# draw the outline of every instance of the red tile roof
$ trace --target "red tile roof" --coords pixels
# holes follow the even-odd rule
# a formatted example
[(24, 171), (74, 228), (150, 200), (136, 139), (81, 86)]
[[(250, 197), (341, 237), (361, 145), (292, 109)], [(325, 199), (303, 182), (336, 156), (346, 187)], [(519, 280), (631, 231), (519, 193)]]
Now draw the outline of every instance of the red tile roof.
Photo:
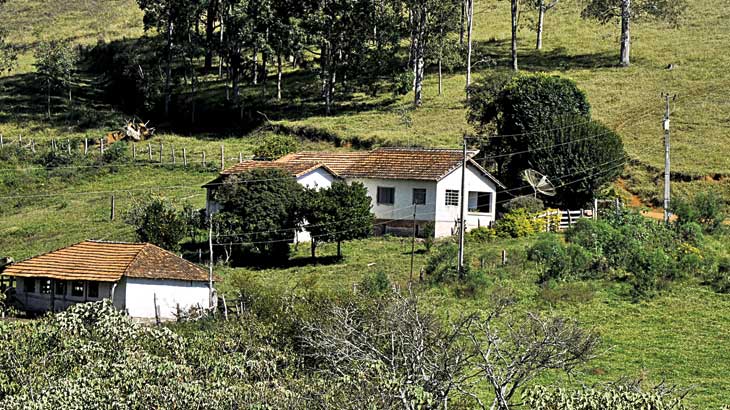
[[(301, 152), (288, 155), (276, 161), (284, 163), (298, 163), (319, 162), (324, 163), (343, 177), (356, 178), (401, 179), (438, 181), (449, 174), (461, 165), (463, 154), (462, 150), (442, 149), (388, 148), (381, 148), (366, 152)], [(504, 187), (501, 183), (472, 159), (479, 151), (469, 151), (468, 156), (472, 165), (476, 167), (499, 186)]]
[(165, 250), (149, 243), (120, 243), (93, 241), (86, 241), (37, 256), (11, 265), (4, 270), (2, 275), (21, 277), (39, 277), (63, 280), (85, 280), (114, 282), (124, 277), (155, 279), (168, 279), (192, 281), (208, 281), (208, 271)]
[(320, 168), (324, 168), (329, 172), (336, 176), (337, 174), (323, 163), (318, 161), (284, 162), (250, 160), (246, 161), (243, 161), (221, 171), (221, 175), (241, 174), (254, 169), (280, 169), (290, 174), (295, 177), (298, 177)]

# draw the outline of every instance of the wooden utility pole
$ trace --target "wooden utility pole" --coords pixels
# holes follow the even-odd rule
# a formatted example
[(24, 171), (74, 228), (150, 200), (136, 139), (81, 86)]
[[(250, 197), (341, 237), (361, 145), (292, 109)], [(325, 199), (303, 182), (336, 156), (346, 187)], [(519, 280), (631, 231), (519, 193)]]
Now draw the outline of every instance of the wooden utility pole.
[(413, 279), (414, 260), (415, 252), (415, 244), (417, 227), (416, 224), (417, 204), (413, 204), (413, 212), (412, 229), (413, 227), (411, 250), (410, 270), (409, 279), (409, 283), (411, 283)]
[(213, 273), (214, 258), (212, 236), (213, 232), (212, 223), (212, 214), (208, 214), (209, 222), (209, 234), (208, 238), (209, 248), (209, 279), (208, 277), (209, 283), (209, 307), (213, 308)]
[(670, 216), (670, 185), (671, 181), (670, 176), (670, 117), (671, 113), (670, 108), (670, 95), (666, 92), (663, 96), (665, 100), (665, 113), (663, 121), (665, 157), (664, 188), (664, 222), (669, 224)]
[(462, 159), (461, 182), (460, 198), (459, 202), (460, 208), (459, 237), (458, 264), (458, 273), (460, 278), (463, 278), (464, 274), (464, 259), (465, 225), (465, 178), (467, 162), (467, 140), (465, 135), (463, 141), (463, 154)]

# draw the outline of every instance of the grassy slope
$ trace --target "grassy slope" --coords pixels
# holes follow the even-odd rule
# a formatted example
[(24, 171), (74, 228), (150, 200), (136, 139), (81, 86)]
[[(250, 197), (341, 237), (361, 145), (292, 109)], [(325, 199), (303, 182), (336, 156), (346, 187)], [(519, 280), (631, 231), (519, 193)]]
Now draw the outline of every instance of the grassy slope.
[[(524, 260), (525, 241), (504, 240), (493, 244), (484, 245), (470, 244), (469, 248), (476, 255), (484, 257), (491, 270), (487, 280), (491, 284), (514, 289), (523, 307), (575, 317), (588, 327), (593, 328), (602, 335), (604, 353), (589, 364), (573, 382), (554, 376), (545, 376), (537, 382), (591, 383), (613, 381), (623, 376), (643, 378), (649, 383), (657, 383), (662, 380), (685, 387), (694, 386), (688, 402), (699, 409), (716, 409), (730, 401), (730, 381), (725, 377), (730, 371), (730, 341), (725, 335), (725, 328), (730, 318), (730, 296), (717, 294), (691, 283), (674, 284), (672, 289), (647, 302), (632, 303), (621, 286), (609, 283), (587, 282), (588, 292), (566, 291), (566, 285), (558, 285), (568, 296), (562, 299), (546, 298), (535, 283), (536, 271), (533, 264)], [(375, 239), (343, 244), (345, 259), (341, 262), (314, 266), (295, 263), (293, 267), (280, 269), (226, 269), (221, 274), (227, 278), (249, 278), (266, 286), (284, 289), (350, 289), (366, 275), (381, 270), (405, 289), (408, 279), (410, 243), (406, 238)], [(424, 294), (428, 305), (453, 316), (488, 307), (488, 298), (484, 293), (474, 297), (457, 298), (451, 290), (427, 287)], [(501, 249), (507, 249), (510, 262), (506, 268), (496, 267)], [(324, 244), (319, 251), (320, 256), (334, 255), (334, 244)], [(416, 254), (416, 273), (425, 262), (425, 255)], [(298, 257), (305, 261), (309, 251), (306, 246), (299, 250)], [(224, 291), (232, 292), (237, 279), (229, 280)]]

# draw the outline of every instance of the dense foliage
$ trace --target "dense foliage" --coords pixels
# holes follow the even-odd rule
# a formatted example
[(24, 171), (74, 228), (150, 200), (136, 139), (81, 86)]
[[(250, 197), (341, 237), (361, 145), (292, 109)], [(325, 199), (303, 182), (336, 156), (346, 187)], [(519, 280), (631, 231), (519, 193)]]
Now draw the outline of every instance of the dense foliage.
[(257, 159), (274, 160), (278, 159), (288, 154), (295, 152), (299, 150), (299, 143), (297, 139), (289, 135), (270, 134), (265, 136), (257, 146), (253, 150), (254, 155)]
[(488, 141), (481, 149), (494, 155), (487, 158), (496, 165), (498, 174), (505, 182), (516, 187), (525, 185), (520, 173), (525, 169), (532, 168), (548, 176), (558, 190), (558, 196), (552, 200), (558, 205), (572, 207), (581, 206), (596, 196), (600, 188), (617, 177), (621, 172), (625, 158), (622, 142), (618, 135), (603, 125), (591, 119), (590, 106), (585, 95), (571, 79), (541, 74), (524, 74), (513, 76), (497, 73), (472, 88), (469, 103), (469, 120), (475, 127), (478, 133)]
[(137, 201), (125, 214), (125, 221), (134, 227), (138, 241), (151, 243), (172, 251), (176, 251), (180, 248), (179, 244), (188, 232), (185, 214), (179, 206), (169, 199), (154, 195)]

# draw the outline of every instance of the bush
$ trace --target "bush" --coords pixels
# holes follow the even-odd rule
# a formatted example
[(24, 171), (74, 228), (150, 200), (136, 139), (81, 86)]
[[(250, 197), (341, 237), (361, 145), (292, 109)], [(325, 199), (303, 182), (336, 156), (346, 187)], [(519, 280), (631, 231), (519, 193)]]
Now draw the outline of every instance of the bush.
[(627, 270), (631, 275), (629, 281), (632, 287), (631, 294), (636, 299), (641, 299), (653, 296), (656, 290), (661, 289), (672, 272), (672, 263), (671, 259), (663, 249), (652, 249), (639, 252), (633, 252), (629, 260)]
[(299, 142), (295, 137), (288, 135), (268, 134), (262, 140), (254, 149), (253, 153), (257, 159), (276, 160), (288, 154), (295, 152), (299, 150)]
[(179, 250), (179, 243), (184, 238), (187, 231), (186, 220), (184, 215), (171, 200), (158, 196), (151, 196), (135, 203), (132, 207), (125, 215), (125, 222), (133, 226), (138, 240), (142, 242), (148, 242), (156, 245), (171, 251), (175, 251)]
[(496, 238), (497, 236), (495, 229), (487, 227), (478, 227), (480, 228), (473, 229), (467, 232), (467, 238), (472, 241), (480, 243), (486, 243), (490, 242)]
[(495, 223), (494, 228), (496, 235), (500, 237), (507, 237), (518, 238), (530, 236), (538, 232), (540, 232), (541, 222), (537, 220), (535, 215), (530, 214), (525, 208), (520, 208), (507, 213)]
[(514, 198), (510, 200), (504, 205), (504, 209), (508, 212), (513, 211), (519, 209), (524, 209), (530, 213), (537, 213), (543, 211), (545, 208), (544, 204), (542, 200), (533, 196), (526, 195)]
[(676, 223), (675, 225), (677, 232), (681, 239), (689, 243), (694, 244), (698, 244), (702, 241), (703, 237), (703, 227), (699, 223), (695, 222), (686, 222), (684, 223)]
[(699, 224), (708, 232), (714, 232), (721, 226), (725, 218), (725, 202), (721, 196), (712, 191), (700, 192), (688, 199), (684, 198), (678, 198), (672, 201), (672, 211), (677, 217), (677, 224), (681, 226), (691, 222)]
[(430, 252), (433, 245), (435, 241), (435, 222), (428, 222), (423, 225), (423, 230), (422, 228), (421, 233), (424, 239), (424, 245), (427, 252)]
[(384, 271), (379, 270), (375, 273), (366, 275), (361, 282), (360, 286), (363, 292), (370, 295), (380, 295), (390, 290), (391, 286), (391, 283), (387, 275)]
[(552, 235), (537, 242), (527, 250), (528, 259), (537, 263), (542, 266), (542, 272), (539, 279), (540, 284), (552, 279), (561, 280), (565, 278), (569, 268), (567, 251), (566, 246)]
[(424, 271), (428, 276), (429, 280), (434, 283), (448, 283), (458, 281), (458, 245), (452, 241), (445, 241), (438, 244), (427, 261)]
[(715, 269), (708, 270), (703, 281), (704, 284), (710, 286), (715, 292), (727, 294), (730, 293), (730, 258), (724, 258), (719, 260)]

